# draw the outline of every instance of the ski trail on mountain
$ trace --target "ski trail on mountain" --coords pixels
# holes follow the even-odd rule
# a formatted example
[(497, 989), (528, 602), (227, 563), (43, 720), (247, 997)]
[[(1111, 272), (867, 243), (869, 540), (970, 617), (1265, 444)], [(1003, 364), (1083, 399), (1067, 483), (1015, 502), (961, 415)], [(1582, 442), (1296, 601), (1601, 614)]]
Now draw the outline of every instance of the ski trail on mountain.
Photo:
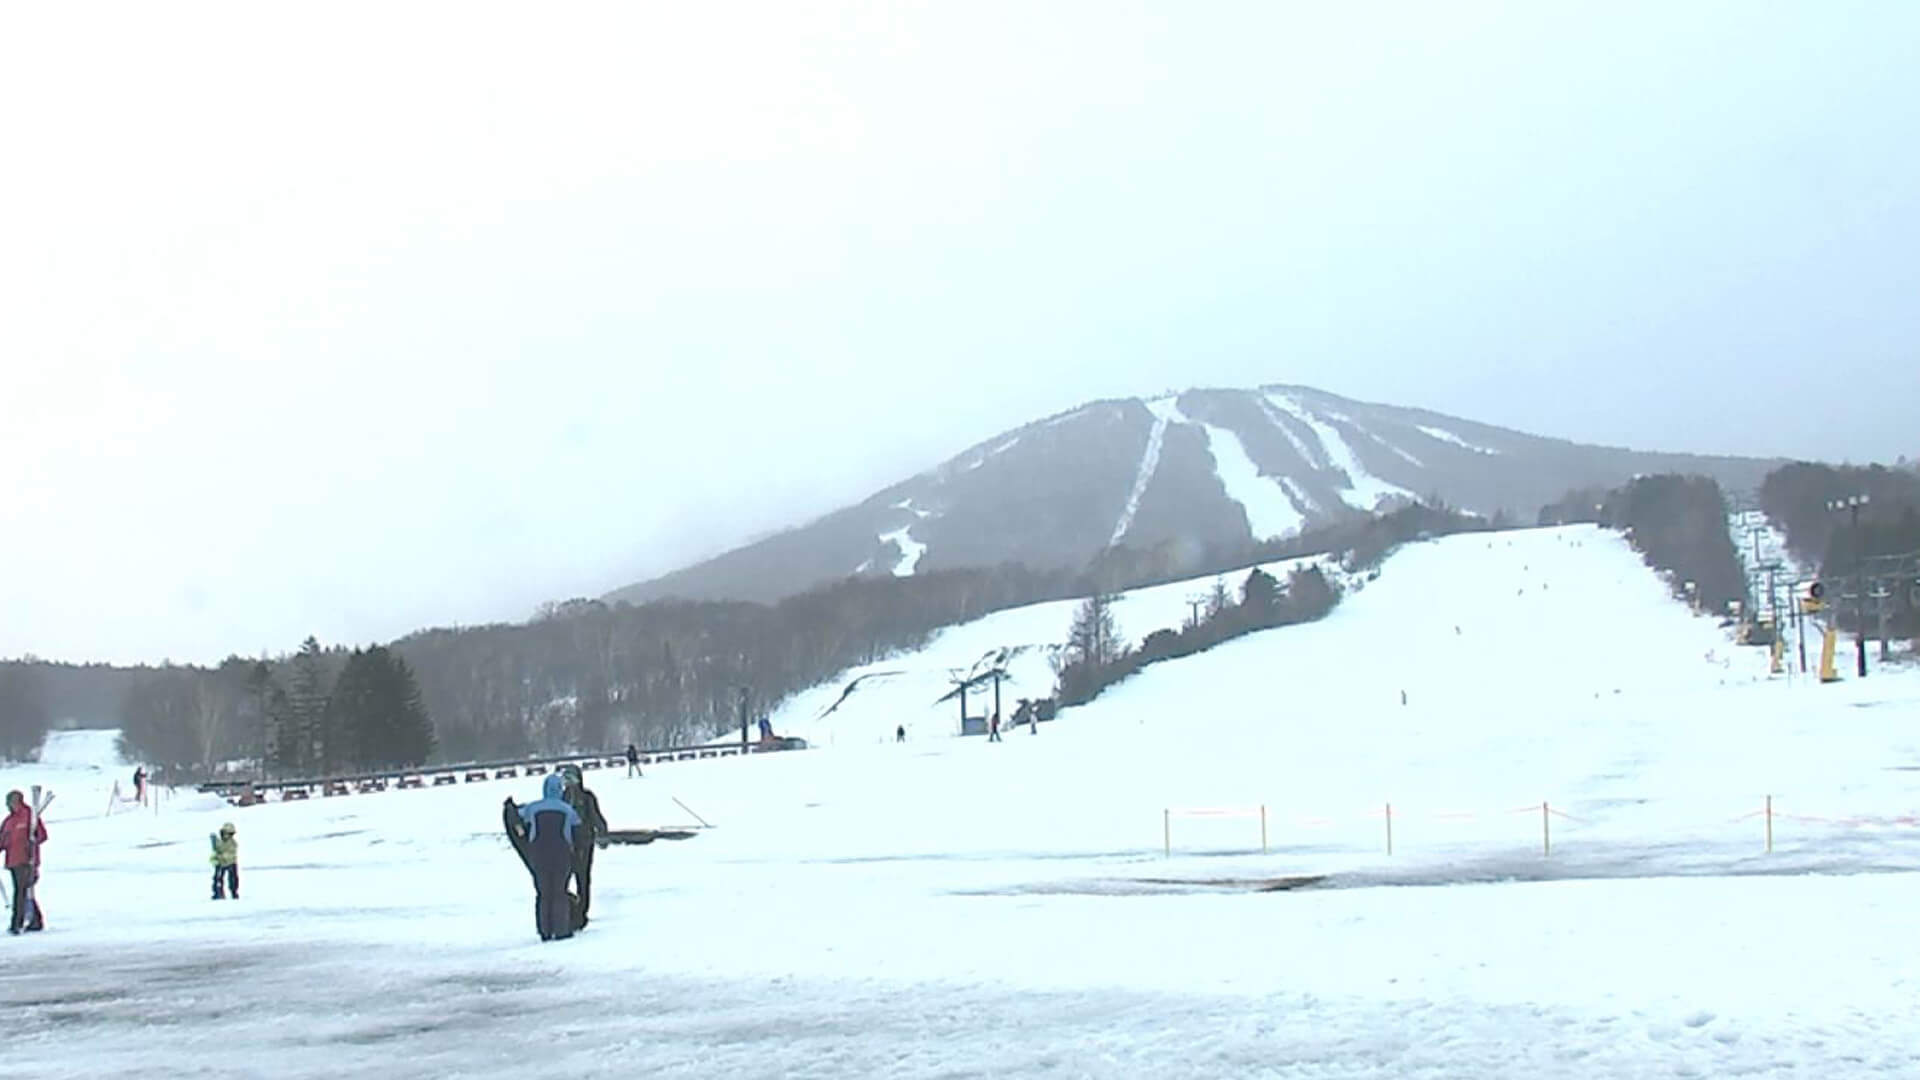
[(1349, 415), (1328, 410), (1320, 414), (1330, 421), (1345, 424), (1357, 431), (1363, 436), (1416, 467), (1425, 468), (1424, 464), (1420, 459), (1396, 445), (1377, 432), (1356, 421)]
[(1500, 451), (1480, 446), (1472, 443), (1447, 430), (1427, 425), (1417, 425), (1418, 430), (1431, 437), (1478, 453), (1489, 455), (1498, 455)]
[(1344, 474), (1346, 479), (1342, 493), (1342, 499), (1355, 508), (1371, 511), (1385, 498), (1396, 496), (1416, 498), (1413, 493), (1373, 475), (1364, 468), (1352, 448), (1334, 426), (1314, 414), (1300, 401), (1292, 396), (1268, 393), (1265, 398), (1308, 426), (1322, 444), (1332, 468)]
[(1109, 544), (1118, 543), (1133, 523), (1141, 498), (1157, 469), (1167, 428), (1175, 422), (1199, 427), (1205, 437), (1214, 472), (1226, 495), (1241, 507), (1255, 540), (1263, 540), (1297, 533), (1306, 525), (1305, 507), (1295, 487), (1284, 479), (1263, 477), (1239, 437), (1230, 430), (1190, 418), (1178, 407), (1177, 398), (1164, 398), (1144, 402), (1156, 419), (1127, 503)]
[(1201, 422), (1215, 466), (1215, 473), (1227, 495), (1241, 506), (1254, 540), (1265, 540), (1291, 535), (1300, 531), (1306, 524), (1305, 514), (1287, 485), (1262, 475), (1239, 437), (1230, 430)]
[(1132, 525), (1142, 497), (1157, 469), (1166, 428), (1172, 420), (1181, 418), (1176, 403), (1170, 398), (1144, 403), (1154, 415), (1154, 423), (1125, 506), (1109, 540), (1109, 546), (1118, 544)]
[[(1288, 441), (1310, 470), (1322, 468), (1327, 464), (1324, 455), (1317, 455), (1283, 422), (1280, 412), (1264, 395), (1256, 399), (1263, 410), (1274, 425)], [(1296, 502), (1300, 501), (1296, 492)]]
[(1374, 441), (1403, 460), (1417, 468), (1426, 468), (1423, 460), (1375, 432), (1361, 428)]
[(1317, 503), (1303, 490), (1295, 479), (1290, 476), (1280, 476), (1279, 482), (1293, 501), (1295, 506), (1304, 514), (1313, 512), (1317, 507)]
[(900, 577), (914, 575), (918, 562), (927, 550), (927, 545), (914, 541), (910, 534), (911, 524), (878, 536), (881, 541), (895, 544), (903, 554), (892, 570), (893, 575)]

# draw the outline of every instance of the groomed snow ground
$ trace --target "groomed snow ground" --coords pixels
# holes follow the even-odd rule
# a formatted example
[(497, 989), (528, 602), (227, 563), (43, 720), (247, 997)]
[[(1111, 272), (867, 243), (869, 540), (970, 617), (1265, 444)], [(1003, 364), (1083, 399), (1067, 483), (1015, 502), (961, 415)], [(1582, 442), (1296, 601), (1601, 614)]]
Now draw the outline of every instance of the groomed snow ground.
[[(846, 680), (794, 701), (773, 724), (816, 741), (804, 752), (656, 765), (643, 779), (588, 774), (616, 826), (713, 823), (693, 840), (603, 850), (596, 865), (592, 927), (568, 943), (536, 941), (527, 876), (497, 833), (500, 799), (533, 797), (538, 782), (519, 780), (236, 809), (181, 792), (155, 810), (100, 816), (119, 765), (51, 764), (5, 769), (0, 782), (55, 787), (44, 891), (50, 931), (3, 942), (0, 1012), (10, 1019), (0, 1076), (668, 1076), (1560, 1077), (1920, 1075), (1920, 880), (1915, 828), (1920, 677), (1895, 671), (1829, 686), (1765, 676), (1765, 659), (1674, 602), (1617, 537), (1587, 527), (1458, 537), (1409, 547), (1324, 622), (1259, 634), (1143, 673), (1084, 708), (998, 744), (953, 736), (957, 707), (933, 708), (907, 675), (878, 681), (821, 717)], [(1062, 637), (1071, 605), (1038, 606), (951, 630), (898, 668), (942, 672), (1023, 634)], [(208, 901), (204, 836), (228, 818), (240, 826), (243, 900)], [(1162, 850), (1167, 808), (1236, 810), (1267, 807), (1270, 852), (1261, 854), (1257, 817), (1175, 817), (1172, 858)], [(1131, 598), (1116, 611), (1130, 637), (1149, 632), (1157, 600)], [(1303, 875), (1325, 878), (1312, 888), (1262, 893), (1252, 883)], [(1770, 856), (1758, 812), (1769, 794), (1779, 815)], [(1541, 854), (1540, 802), (1551, 803), (1552, 854)], [(911, 721), (909, 742), (878, 741), (899, 715)], [(1385, 854), (1385, 803), (1394, 804), (1394, 854)]]

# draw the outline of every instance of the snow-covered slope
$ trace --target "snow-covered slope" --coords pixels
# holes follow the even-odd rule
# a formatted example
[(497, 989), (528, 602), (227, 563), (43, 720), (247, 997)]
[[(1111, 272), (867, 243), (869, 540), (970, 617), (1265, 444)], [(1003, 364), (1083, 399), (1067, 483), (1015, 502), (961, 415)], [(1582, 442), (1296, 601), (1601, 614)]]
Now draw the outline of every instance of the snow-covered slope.
[(19, 790), (26, 793), (36, 784), (57, 794), (46, 815), (49, 826), (131, 813), (154, 815), (164, 810), (216, 810), (226, 805), (219, 798), (190, 791), (156, 787), (157, 798), (142, 807), (134, 799), (133, 771), (136, 766), (121, 755), (118, 729), (80, 729), (49, 732), (34, 763), (0, 763), (0, 791)]
[[(599, 853), (591, 927), (571, 943), (534, 941), (528, 877), (498, 835), (499, 799), (536, 793), (528, 779), (232, 809), (164, 803), (158, 812), (54, 821), (43, 888), (51, 930), (8, 942), (0, 994), (11, 1032), (0, 1071), (29, 1075), (479, 1076), (528, 1065), (573, 1076), (1453, 1076), (1530, 1078), (1905, 1075), (1920, 1062), (1905, 941), (1920, 893), (1915, 804), (1920, 801), (1920, 678), (1896, 674), (1826, 686), (1766, 677), (1759, 650), (1732, 650), (1715, 624), (1688, 614), (1615, 535), (1581, 527), (1459, 537), (1408, 547), (1325, 621), (1253, 635), (1143, 672), (1085, 707), (999, 743), (952, 736), (952, 715), (883, 680), (817, 721), (818, 704), (796, 700), (775, 724), (816, 737), (814, 750), (654, 766), (643, 779), (589, 773), (616, 826), (712, 823), (692, 839)], [(952, 630), (900, 667), (938, 672), (1012, 641), (1057, 640), (1067, 609), (1028, 609)], [(226, 818), (240, 825), (243, 901), (209, 902), (204, 836)], [(1198, 583), (1128, 597), (1116, 611), (1130, 637), (1182, 609)], [(1325, 878), (1306, 892), (1257, 891), (1300, 875)], [(1770, 856), (1760, 813), (1769, 794), (1777, 814)], [(913, 722), (907, 743), (878, 742), (901, 717)], [(1542, 853), (1540, 802), (1547, 801), (1552, 853)], [(1261, 854), (1257, 815), (1266, 806), (1270, 853)]]
[(83, 729), (48, 732), (38, 755), (40, 765), (67, 769), (100, 770), (116, 769), (127, 764), (121, 755), (118, 730)]
[[(915, 739), (957, 735), (961, 729), (960, 702), (940, 700), (953, 692), (958, 679), (991, 666), (987, 658), (1004, 650), (1009, 655), (1001, 688), (1003, 718), (1011, 718), (1017, 699), (1048, 696), (1053, 688), (1052, 655), (1066, 639), (1080, 600), (1040, 603), (1000, 612), (941, 631), (922, 650), (855, 668), (786, 700), (771, 717), (776, 732), (827, 744), (890, 741), (900, 725)], [(1123, 593), (1111, 608), (1122, 640), (1132, 646), (1157, 629), (1179, 629), (1214, 587), (1214, 579), (1195, 579)], [(1260, 568), (1284, 583), (1293, 569), (1320, 565), (1332, 580), (1340, 580), (1339, 569), (1322, 556), (1268, 563)], [(967, 715), (983, 718), (993, 712), (991, 690), (969, 692)], [(1249, 569), (1220, 580), (1236, 600)]]

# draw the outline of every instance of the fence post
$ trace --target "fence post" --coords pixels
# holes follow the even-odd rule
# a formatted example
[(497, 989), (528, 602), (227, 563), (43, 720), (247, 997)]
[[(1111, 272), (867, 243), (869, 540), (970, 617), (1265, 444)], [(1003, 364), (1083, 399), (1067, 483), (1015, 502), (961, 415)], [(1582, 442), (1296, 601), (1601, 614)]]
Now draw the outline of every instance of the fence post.
[(1390, 801), (1385, 804), (1386, 852), (1390, 857), (1393, 853), (1393, 845), (1392, 824), (1391, 805)]
[(1549, 818), (1550, 812), (1548, 803), (1544, 800), (1541, 805), (1543, 838), (1543, 857), (1550, 857), (1550, 833)]
[(1170, 858), (1171, 847), (1170, 838), (1170, 809), (1163, 809), (1163, 839), (1165, 852), (1165, 856)]
[(1769, 793), (1765, 798), (1765, 820), (1766, 852), (1771, 854), (1773, 850), (1773, 820), (1772, 797)]
[(1268, 838), (1267, 817), (1265, 804), (1261, 804), (1260, 809), (1260, 818), (1262, 842), (1262, 852), (1264, 856), (1269, 853)]

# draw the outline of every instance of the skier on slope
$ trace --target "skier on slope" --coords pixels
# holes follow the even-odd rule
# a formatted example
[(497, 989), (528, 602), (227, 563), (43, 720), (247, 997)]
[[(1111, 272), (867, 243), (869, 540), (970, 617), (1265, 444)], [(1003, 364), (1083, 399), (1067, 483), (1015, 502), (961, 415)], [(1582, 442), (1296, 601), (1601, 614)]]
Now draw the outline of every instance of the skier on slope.
[(36, 821), (22, 792), (13, 789), (6, 796), (7, 815), (0, 823), (0, 850), (4, 850), (4, 865), (11, 878), (12, 906), (9, 934), (43, 930), (44, 921), (37, 897), (30, 895), (38, 879), (39, 847), (48, 840), (44, 821)]
[(606, 846), (609, 826), (600, 809), (596, 794), (585, 787), (580, 766), (570, 764), (563, 767), (560, 774), (565, 782), (564, 799), (576, 812), (585, 828), (577, 830), (572, 834), (573, 874), (578, 886), (578, 906), (573, 928), (578, 929), (586, 927), (590, 902), (592, 867), (596, 846)]
[(575, 929), (567, 885), (572, 866), (572, 846), (576, 828), (582, 824), (579, 814), (562, 798), (566, 781), (558, 773), (547, 775), (543, 785), (543, 798), (519, 808), (518, 813), (528, 832), (528, 841), (536, 887), (536, 922), (541, 941), (569, 938)]

